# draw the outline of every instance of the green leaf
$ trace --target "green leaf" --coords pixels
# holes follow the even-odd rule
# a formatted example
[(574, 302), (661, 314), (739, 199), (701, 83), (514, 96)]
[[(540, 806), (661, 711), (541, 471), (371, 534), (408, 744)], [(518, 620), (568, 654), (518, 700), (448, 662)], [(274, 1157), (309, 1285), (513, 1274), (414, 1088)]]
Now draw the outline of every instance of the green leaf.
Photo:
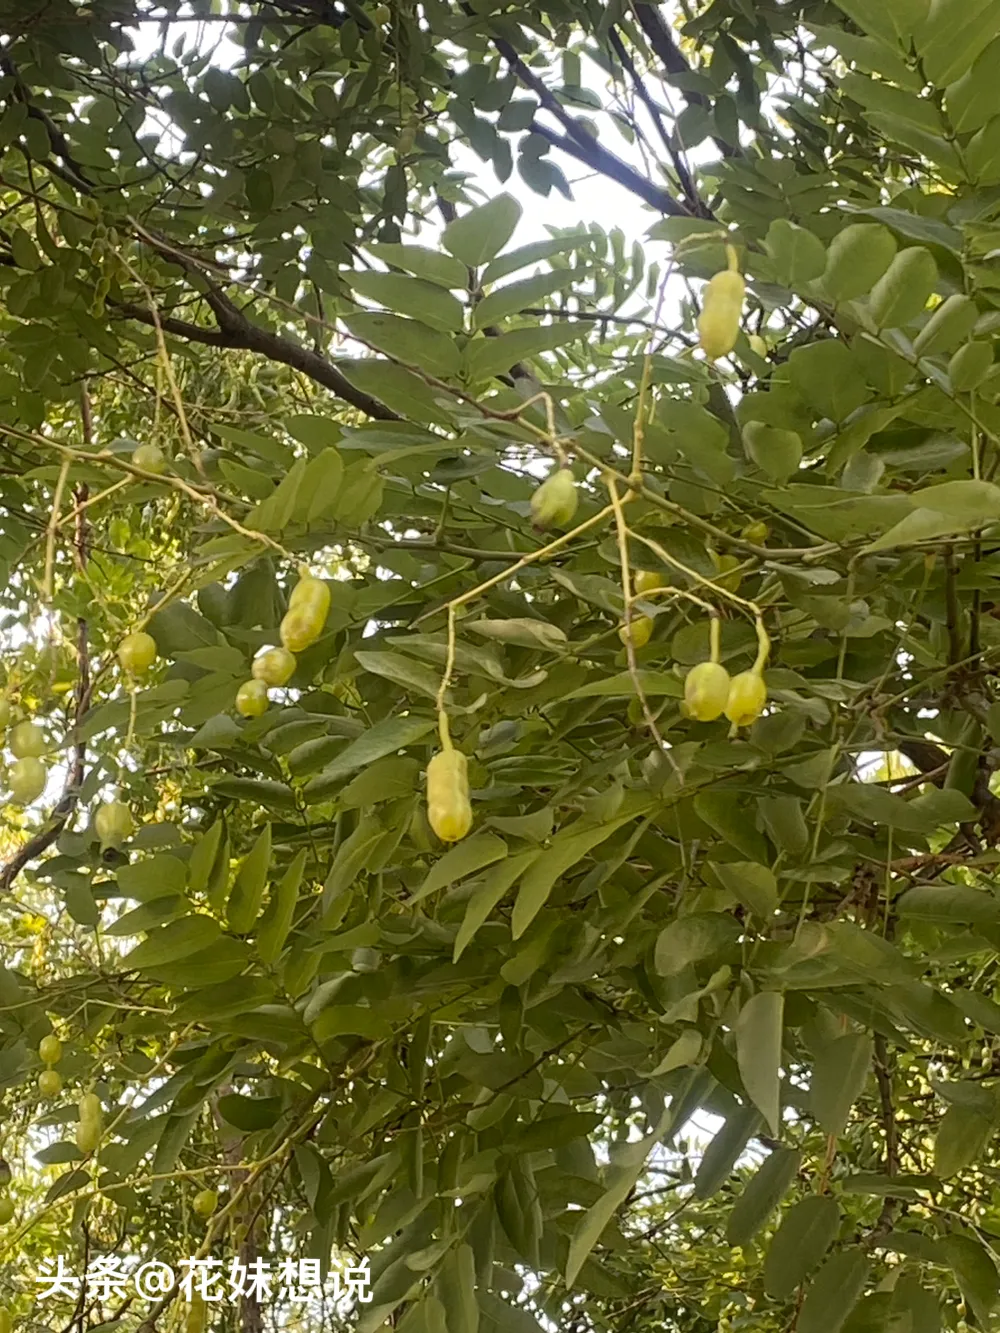
[(492, 868), (477, 885), (468, 902), (463, 920), (456, 935), (453, 953), (453, 962), (457, 963), (462, 954), (491, 913), (514, 884), (541, 854), (538, 850), (531, 850), (508, 858)]
[(769, 1246), (765, 1260), (763, 1276), (765, 1289), (770, 1296), (783, 1300), (788, 1299), (799, 1285), (821, 1261), (837, 1233), (840, 1222), (840, 1212), (836, 1203), (829, 1195), (812, 1195), (798, 1202), (784, 1217)]
[(282, 1109), (282, 1102), (280, 1098), (264, 1098), (250, 1097), (237, 1094), (225, 1094), (218, 1099), (218, 1107), (220, 1115), (228, 1123), (245, 1132), (251, 1132), (272, 1127), (281, 1115)]
[(995, 39), (977, 57), (971, 67), (945, 88), (945, 103), (948, 115), (956, 132), (964, 134), (971, 133), (979, 129), (996, 114), (995, 77), (997, 55), (1000, 50), (1000, 39)]
[(410, 797), (419, 789), (420, 765), (416, 759), (404, 756), (393, 755), (377, 761), (363, 770), (339, 793), (338, 801), (342, 809), (355, 809)]
[(464, 306), (450, 293), (437, 285), (419, 278), (390, 273), (363, 271), (352, 273), (350, 280), (352, 287), (362, 296), (375, 301), (398, 314), (412, 317), (446, 332), (461, 331), (464, 321)]
[(736, 862), (732, 863), (713, 863), (712, 871), (721, 884), (763, 921), (768, 921), (773, 916), (779, 902), (777, 882), (773, 873), (768, 867), (752, 862)]
[(897, 900), (896, 911), (900, 917), (933, 921), (943, 925), (1000, 924), (1000, 902), (991, 892), (962, 885), (940, 884), (933, 886), (918, 886), (907, 891)]
[(934, 1174), (944, 1179), (953, 1176), (982, 1159), (986, 1147), (996, 1130), (995, 1114), (988, 1114), (970, 1107), (956, 1104), (949, 1107), (942, 1118), (934, 1142)]
[(486, 638), (551, 652), (561, 650), (568, 641), (565, 632), (557, 626), (542, 620), (523, 618), (509, 619), (493, 619), (466, 622), (464, 627)]
[(569, 234), (534, 242), (508, 252), (488, 265), (482, 276), (482, 285), (488, 286), (508, 275), (528, 266), (577, 249), (589, 249), (594, 241), (588, 230), (581, 230)]
[(717, 790), (703, 790), (696, 795), (694, 801), (694, 812), (727, 844), (743, 854), (746, 858), (763, 863), (769, 859), (765, 840), (747, 820), (742, 799), (737, 793)]
[(452, 424), (449, 408), (450, 399), (440, 390), (430, 387), (419, 376), (399, 365), (380, 358), (371, 357), (363, 360), (343, 360), (338, 362), (338, 367), (350, 383), (405, 418), (413, 421), (448, 426)]
[(444, 249), (471, 268), (475, 268), (495, 258), (511, 238), (522, 213), (520, 204), (509, 194), (500, 194), (485, 204), (473, 209), (448, 224), (442, 233), (441, 240)]
[[(301, 487), (301, 494), (305, 501), (304, 521), (308, 523), (317, 522), (335, 513), (339, 495), (343, 484), (344, 472), (343, 459), (336, 448), (326, 447), (308, 463)], [(300, 517), (300, 509), (297, 505), (296, 517)]]
[(862, 377), (858, 361), (844, 340), (826, 339), (794, 350), (789, 357), (789, 379), (796, 392), (822, 415), (836, 422), (844, 421), (873, 395)]
[(217, 923), (208, 916), (198, 914), (187, 916), (158, 928), (125, 956), (122, 963), (124, 970), (147, 969), (172, 963), (207, 948), (220, 938), (221, 930)]
[(391, 680), (408, 691), (436, 699), (441, 679), (429, 668), (403, 655), (385, 651), (355, 650), (355, 659), (364, 670)]
[(780, 482), (785, 481), (799, 469), (803, 451), (801, 438), (796, 432), (766, 425), (758, 421), (749, 421), (743, 429), (743, 438), (747, 453), (751, 459), (770, 479)]
[(258, 956), (266, 963), (273, 963), (281, 952), (291, 927), (308, 853), (303, 849), (298, 854), (282, 878), (272, 896), (257, 933), (256, 946)]
[(307, 801), (318, 801), (333, 793), (345, 777), (385, 756), (403, 749), (428, 735), (436, 725), (434, 719), (411, 716), (385, 719), (377, 723), (343, 750), (334, 761), (305, 787)]
[(763, 991), (752, 997), (741, 1009), (735, 1027), (738, 1066), (743, 1083), (751, 1099), (764, 1116), (773, 1134), (780, 1133), (780, 1074), (783, 1026), (784, 996), (778, 991)]
[(548, 899), (557, 881), (574, 865), (619, 828), (633, 821), (633, 814), (581, 832), (558, 836), (549, 848), (542, 852), (526, 871), (521, 883), (512, 916), (512, 935), (515, 940), (521, 937)]
[(868, 1260), (860, 1249), (854, 1248), (832, 1256), (818, 1272), (807, 1290), (797, 1323), (797, 1333), (838, 1333), (863, 1292), (870, 1268)]
[(328, 912), (352, 883), (360, 872), (368, 866), (386, 831), (377, 819), (372, 817), (362, 820), (349, 836), (340, 843), (325, 881), (322, 904), (324, 913)]
[(447, 379), (458, 374), (461, 367), (461, 357), (455, 342), (445, 334), (420, 321), (390, 314), (362, 313), (345, 316), (343, 321), (351, 334), (406, 365), (418, 368), (437, 378)]
[(759, 1131), (761, 1120), (759, 1112), (753, 1107), (740, 1107), (730, 1115), (705, 1150), (694, 1180), (694, 1198), (705, 1199), (711, 1197), (722, 1185), (730, 1175), (751, 1137)]
[(462, 841), (448, 851), (434, 863), (421, 885), (411, 897), (408, 905), (412, 906), (432, 894), (507, 856), (508, 851), (507, 844), (500, 838), (488, 832), (481, 832)]
[(991, 1317), (1000, 1295), (1000, 1277), (993, 1259), (983, 1245), (969, 1236), (953, 1234), (943, 1238), (942, 1243), (947, 1259), (954, 1273), (963, 1296), (973, 1310), (979, 1323), (985, 1328), (991, 1327)]
[(193, 894), (200, 894), (205, 892), (222, 843), (224, 825), (222, 820), (218, 818), (206, 832), (197, 839), (192, 850), (187, 869), (187, 883), (189, 891)]
[(378, 259), (393, 267), (401, 268), (421, 279), (447, 289), (466, 289), (469, 278), (466, 264), (439, 250), (416, 245), (387, 243), (368, 244), (368, 250)]
[(479, 1323), (479, 1308), (476, 1298), (476, 1268), (474, 1251), (469, 1244), (461, 1243), (453, 1248), (446, 1257), (439, 1274), (438, 1283), (441, 1299), (447, 1313), (448, 1333), (478, 1333)]
[(493, 291), (482, 299), (473, 310), (473, 322), (476, 328), (482, 329), (498, 323), (509, 316), (515, 314), (528, 307), (537, 306), (551, 294), (566, 289), (570, 281), (569, 271), (556, 270), (506, 285)]
[(24, 229), (19, 227), (14, 227), (11, 232), (9, 240), (11, 252), (15, 263), (19, 268), (32, 272), (38, 270), (42, 264), (42, 259), (32, 239)]
[(580, 1218), (572, 1235), (566, 1262), (565, 1280), (568, 1289), (573, 1286), (585, 1262), (618, 1208), (630, 1193), (643, 1169), (649, 1154), (673, 1123), (671, 1112), (666, 1111), (655, 1130), (640, 1140), (629, 1143), (622, 1148), (615, 1163), (608, 1173), (609, 1186), (601, 1196)]
[(585, 335), (581, 328), (569, 322), (543, 327), (523, 328), (494, 337), (474, 338), (465, 350), (469, 376), (474, 380), (481, 381), (509, 371), (517, 363), (582, 339)]
[(764, 1161), (744, 1188), (732, 1210), (727, 1223), (726, 1238), (730, 1245), (739, 1246), (748, 1244), (764, 1225), (779, 1205), (796, 1177), (802, 1158), (801, 1151), (777, 1147)]
[(774, 263), (778, 280), (791, 287), (797, 288), (822, 274), (826, 265), (826, 251), (822, 243), (814, 233), (783, 218), (777, 218), (770, 224), (765, 241), (765, 246)]
[(737, 942), (741, 933), (739, 925), (733, 917), (723, 913), (696, 913), (674, 919), (662, 930), (657, 938), (654, 954), (654, 968), (660, 976), (676, 976), (691, 964), (728, 950)]
[(230, 930), (236, 934), (246, 934), (252, 929), (259, 915), (270, 867), (272, 834), (271, 824), (267, 822), (237, 873), (227, 905), (227, 919)]
[(810, 1088), (810, 1109), (826, 1135), (839, 1135), (846, 1125), (851, 1108), (863, 1089), (870, 1069), (872, 1054), (872, 1041), (866, 1034), (849, 1033), (832, 1041), (822, 1049), (815, 1063)]

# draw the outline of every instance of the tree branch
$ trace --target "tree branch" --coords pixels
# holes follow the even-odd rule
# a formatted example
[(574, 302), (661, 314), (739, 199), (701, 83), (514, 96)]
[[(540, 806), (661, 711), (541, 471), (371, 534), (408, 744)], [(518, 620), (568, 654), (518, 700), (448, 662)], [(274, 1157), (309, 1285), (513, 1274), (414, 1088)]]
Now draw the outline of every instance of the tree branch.
[[(382, 420), (398, 420), (399, 416), (377, 400), (353, 386), (335, 365), (317, 352), (254, 324), (221, 292), (214, 290), (203, 294), (216, 317), (219, 328), (212, 330), (162, 314), (158, 317), (163, 331), (186, 340), (216, 347), (252, 351), (300, 371), (370, 417)], [(109, 303), (125, 317), (155, 328), (155, 321), (150, 310), (137, 304), (123, 302)], [(176, 262), (176, 254), (172, 248), (168, 257)]]
[[(80, 616), (77, 622), (77, 651), (78, 661), (77, 684), (74, 698), (72, 759), (61, 798), (54, 808), (47, 823), (0, 867), (0, 892), (7, 893), (20, 871), (55, 843), (66, 826), (77, 804), (84, 779), (87, 743), (79, 735), (80, 723), (89, 706), (92, 687), (90, 668), (87, 620)], [(78, 508), (74, 541), (74, 558), (79, 568), (85, 566), (88, 550), (88, 526), (85, 508)], [(92, 445), (93, 420), (88, 392), (85, 386), (81, 393), (82, 434), (86, 445)], [(87, 486), (80, 486), (75, 493), (78, 507), (86, 497)]]
[[(556, 119), (567, 133), (563, 137), (533, 121), (530, 127), (533, 132), (543, 135), (549, 142), (601, 174), (617, 182), (661, 212), (670, 215), (689, 216), (689, 209), (671, 197), (668, 192), (649, 181), (627, 163), (605, 148), (566, 110), (545, 84), (521, 59), (514, 47), (502, 37), (491, 35), (492, 43), (520, 82), (538, 97), (540, 105)], [(463, 4), (466, 13), (473, 15), (471, 8)]]
[(586, 145), (562, 136), (533, 119), (529, 127), (532, 132), (542, 136), (555, 147), (573, 157), (594, 171), (618, 183), (661, 213), (672, 216), (691, 216), (690, 210), (674, 199), (667, 191), (648, 180), (589, 136)]
[(660, 110), (651, 96), (646, 86), (617, 31), (612, 27), (609, 33), (610, 42), (622, 65), (629, 75), (636, 93), (646, 108), (673, 163), (680, 187), (692, 212), (699, 216), (712, 217), (711, 210), (701, 201), (689, 170), (662, 118)]
[[(688, 76), (693, 73), (691, 66), (676, 44), (669, 28), (663, 19), (658, 7), (647, 0), (636, 0), (634, 11), (654, 53), (660, 61), (668, 75), (676, 77)], [(702, 93), (694, 89), (680, 89), (687, 103), (710, 109), (710, 100)], [(725, 158), (738, 155), (738, 149), (713, 135), (713, 142)]]

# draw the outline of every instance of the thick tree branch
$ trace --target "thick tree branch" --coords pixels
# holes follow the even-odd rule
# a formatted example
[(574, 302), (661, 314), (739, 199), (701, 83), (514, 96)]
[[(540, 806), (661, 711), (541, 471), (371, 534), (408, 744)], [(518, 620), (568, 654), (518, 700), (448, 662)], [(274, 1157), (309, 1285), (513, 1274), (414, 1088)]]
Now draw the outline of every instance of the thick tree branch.
[[(556, 119), (567, 133), (563, 137), (533, 121), (530, 127), (533, 132), (543, 135), (549, 142), (601, 174), (617, 182), (661, 212), (672, 215), (689, 216), (689, 209), (671, 197), (668, 192), (649, 181), (627, 163), (605, 148), (567, 111), (545, 84), (521, 59), (514, 47), (502, 37), (493, 35), (491, 40), (518, 80), (538, 97), (540, 105)], [(469, 6), (462, 6), (471, 14)]]
[(631, 79), (634, 90), (646, 108), (672, 161), (679, 184), (691, 211), (697, 215), (712, 217), (711, 212), (699, 197), (692, 177), (684, 160), (664, 122), (659, 109), (648, 90), (617, 31), (613, 27), (609, 34), (611, 44), (619, 60)]
[[(216, 347), (252, 351), (300, 371), (367, 415), (380, 420), (399, 420), (398, 415), (374, 398), (354, 387), (334, 364), (316, 352), (251, 322), (228, 298), (214, 290), (203, 294), (216, 317), (219, 327), (212, 330), (162, 314), (158, 317), (163, 331), (186, 340)], [(155, 328), (155, 321), (150, 310), (138, 304), (119, 302), (112, 306), (124, 316)], [(176, 258), (172, 250), (170, 259)]]
[[(677, 46), (669, 27), (664, 21), (657, 5), (644, 0), (636, 0), (634, 11), (652, 49), (669, 76), (681, 77), (693, 74), (691, 66)], [(711, 101), (702, 93), (694, 89), (681, 89), (682, 95), (689, 104), (701, 106), (708, 109)], [(713, 135), (713, 141), (723, 157), (737, 156), (738, 149)]]
[(530, 125), (531, 131), (542, 136), (555, 147), (573, 157), (594, 171), (618, 183), (661, 213), (672, 216), (691, 216), (690, 210), (674, 199), (667, 191), (648, 180), (589, 136), (587, 145), (582, 145), (576, 140), (561, 136), (534, 119)]

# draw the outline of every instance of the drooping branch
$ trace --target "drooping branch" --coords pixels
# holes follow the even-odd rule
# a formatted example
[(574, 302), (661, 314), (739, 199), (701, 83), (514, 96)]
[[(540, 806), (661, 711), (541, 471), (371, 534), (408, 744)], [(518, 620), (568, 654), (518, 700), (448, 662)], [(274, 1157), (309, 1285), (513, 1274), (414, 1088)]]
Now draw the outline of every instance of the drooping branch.
[[(62, 794), (45, 825), (8, 859), (0, 868), (0, 892), (7, 893), (20, 872), (56, 842), (69, 821), (78, 803), (85, 776), (86, 742), (80, 735), (80, 724), (90, 705), (92, 686), (88, 625), (85, 617), (77, 617), (77, 680), (73, 704), (71, 759)], [(77, 508), (73, 549), (74, 562), (82, 570), (87, 562), (89, 547), (89, 530), (85, 508), (80, 507), (87, 496), (87, 486), (80, 486), (75, 493)], [(89, 392), (84, 388), (81, 393), (81, 418), (83, 439), (88, 446), (92, 444), (93, 421)]]

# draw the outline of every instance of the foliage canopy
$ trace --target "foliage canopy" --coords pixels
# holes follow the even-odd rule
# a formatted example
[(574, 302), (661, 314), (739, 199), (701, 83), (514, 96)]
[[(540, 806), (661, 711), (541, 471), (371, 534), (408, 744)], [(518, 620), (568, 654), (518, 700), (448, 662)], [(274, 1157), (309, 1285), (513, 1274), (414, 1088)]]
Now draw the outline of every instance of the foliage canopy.
[[(10, 758), (0, 905), (0, 1105), (13, 1215), (0, 1230), (0, 1294), (20, 1320), (151, 1330), (182, 1318), (176, 1289), (151, 1309), (89, 1296), (34, 1307), (30, 1266), (63, 1253), (76, 1271), (100, 1254), (370, 1257), (374, 1300), (351, 1315), (363, 1333), (742, 1328), (930, 1333), (999, 1317), (998, 1064), (1000, 637), (993, 594), (1000, 524), (1000, 280), (999, 0), (715, 0), (710, 4), (304, 0), (0, 0), (0, 332), (0, 535)], [(447, 734), (468, 760), (473, 829), (446, 847), (428, 827), (423, 773)], [(767, 711), (737, 728), (684, 682), (715, 642), (731, 677), (766, 664)], [(277, 658), (247, 691), (254, 655), (277, 644), (300, 569), (327, 582), (331, 605), (287, 675)], [(747, 281), (736, 344), (712, 362), (697, 350), (705, 281), (729, 266)], [(546, 201), (597, 178), (643, 240), (584, 216), (571, 230), (544, 226)], [(316, 1323), (316, 1312), (247, 1298), (217, 1319), (234, 1328)], [(531, 504), (548, 467), (573, 470), (576, 503)]]

